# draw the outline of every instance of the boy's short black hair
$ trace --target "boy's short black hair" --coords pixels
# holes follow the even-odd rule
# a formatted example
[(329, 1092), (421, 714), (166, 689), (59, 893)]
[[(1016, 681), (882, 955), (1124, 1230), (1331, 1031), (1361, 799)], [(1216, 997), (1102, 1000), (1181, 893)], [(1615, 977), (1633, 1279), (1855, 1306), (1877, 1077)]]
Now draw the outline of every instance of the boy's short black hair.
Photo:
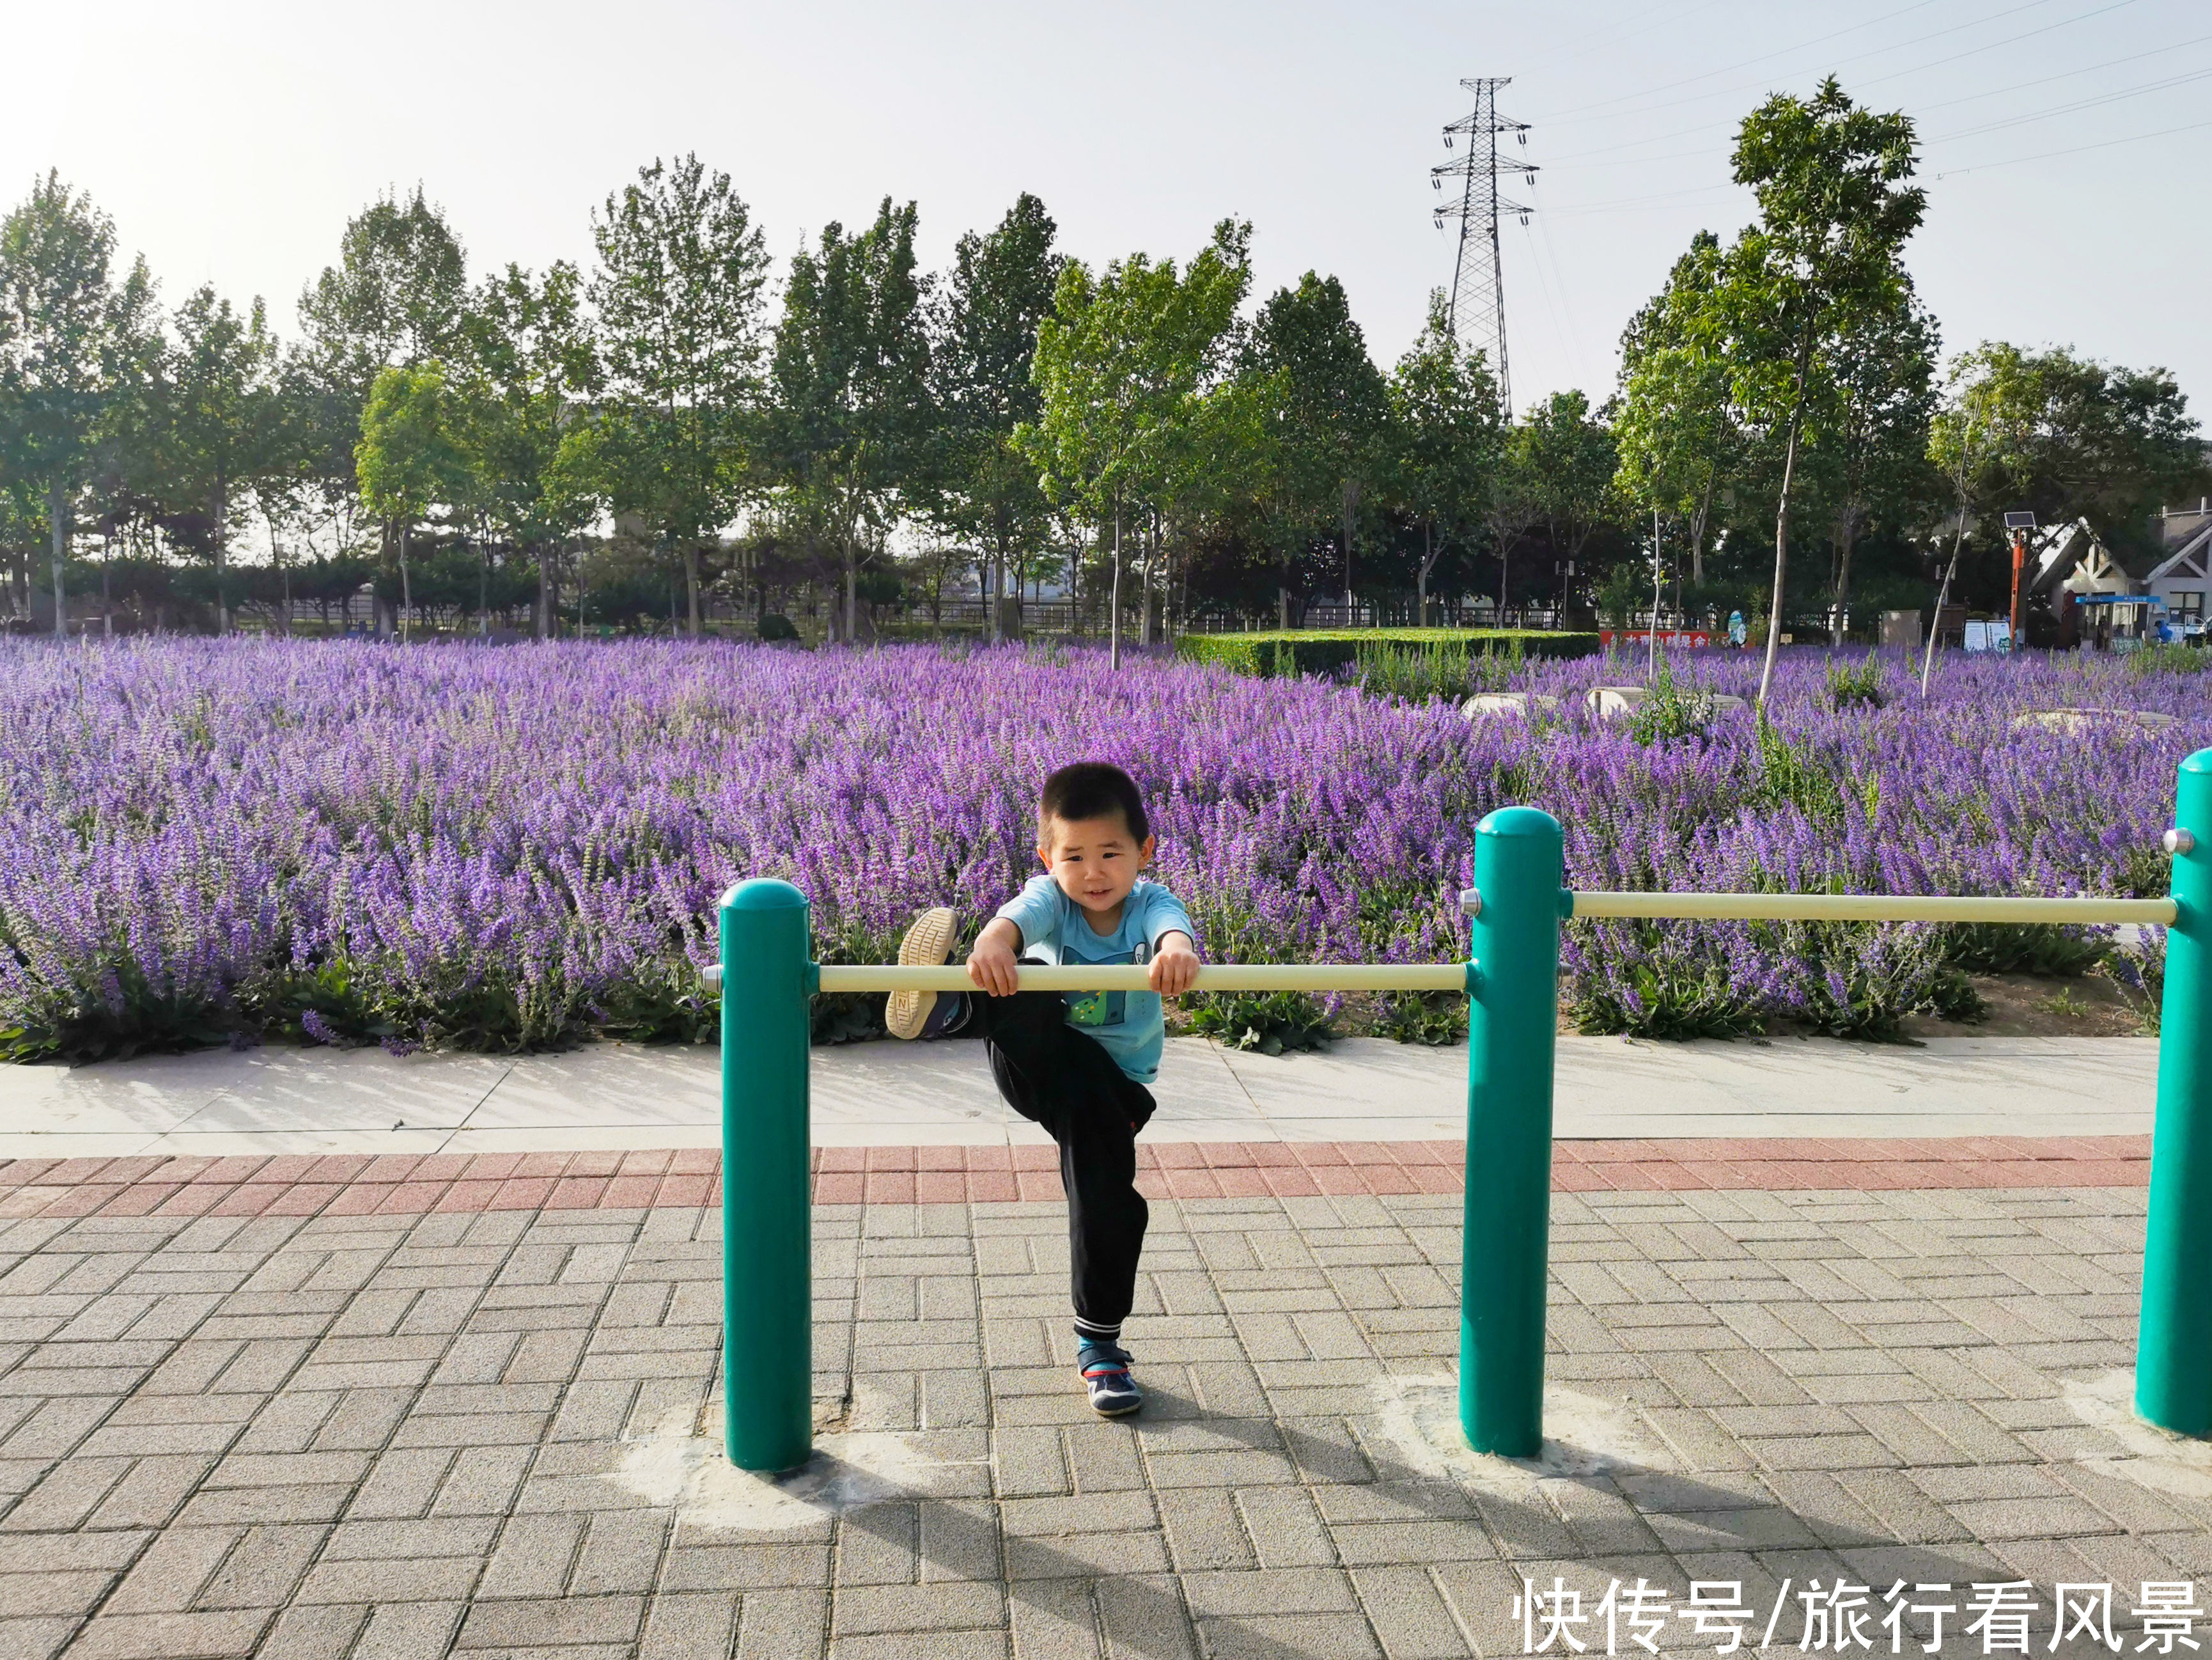
[(1058, 769), (1045, 780), (1038, 806), (1041, 824), (1054, 819), (1071, 822), (1097, 818), (1118, 812), (1134, 841), (1141, 843), (1152, 834), (1140, 794), (1133, 779), (1120, 768), (1103, 763), (1077, 763)]

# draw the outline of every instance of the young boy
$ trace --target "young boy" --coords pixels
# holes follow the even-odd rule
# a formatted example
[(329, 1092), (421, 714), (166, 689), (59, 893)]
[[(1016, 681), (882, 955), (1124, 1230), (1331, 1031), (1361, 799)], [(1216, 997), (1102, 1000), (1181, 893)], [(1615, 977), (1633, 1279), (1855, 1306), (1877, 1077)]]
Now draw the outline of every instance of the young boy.
[[(885, 1018), (895, 1037), (935, 1037), (971, 1027), (981, 1031), (1000, 1093), (1018, 1113), (1045, 1128), (1060, 1147), (1062, 1185), (1067, 1197), (1078, 1367), (1096, 1411), (1111, 1418), (1133, 1414), (1143, 1403), (1120, 1337), (1131, 1303), (1149, 1208), (1134, 1187), (1134, 1137), (1155, 1110), (1151, 1091), (1164, 1046), (1161, 996), (1189, 989), (1198, 971), (1193, 927), (1182, 904), (1163, 885), (1140, 879), (1156, 848), (1138, 787), (1120, 768), (1087, 762), (1061, 768), (1046, 780), (1040, 800), (1037, 853), (1045, 867), (983, 927), (966, 964), (977, 994), (894, 993)], [(1017, 992), (1018, 960), (1048, 964), (1148, 964), (1150, 992)], [(901, 945), (901, 964), (944, 963), (958, 927), (955, 912), (939, 907), (919, 917)]]

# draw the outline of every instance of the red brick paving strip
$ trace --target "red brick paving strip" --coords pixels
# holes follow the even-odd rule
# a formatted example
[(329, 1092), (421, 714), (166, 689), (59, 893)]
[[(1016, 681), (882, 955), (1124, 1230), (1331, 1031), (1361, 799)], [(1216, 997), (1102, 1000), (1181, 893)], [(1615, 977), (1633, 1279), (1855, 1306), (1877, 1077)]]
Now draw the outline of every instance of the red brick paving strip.
[[(0, 1160), (0, 1218), (105, 1216), (397, 1215), (501, 1210), (684, 1207), (720, 1201), (718, 1151), (694, 1150), (483, 1154), (174, 1157)], [(1554, 1144), (1553, 1189), (1563, 1192), (2144, 1187), (2148, 1181), (2149, 1136), (1901, 1140), (1692, 1140), (1563, 1141)], [(1458, 1192), (1464, 1177), (1460, 1142), (1275, 1142), (1139, 1144), (1139, 1188), (1152, 1197), (1187, 1198)], [(987, 1203), (1060, 1199), (1056, 1152), (1053, 1147), (823, 1147), (814, 1151), (814, 1197), (823, 1203)]]

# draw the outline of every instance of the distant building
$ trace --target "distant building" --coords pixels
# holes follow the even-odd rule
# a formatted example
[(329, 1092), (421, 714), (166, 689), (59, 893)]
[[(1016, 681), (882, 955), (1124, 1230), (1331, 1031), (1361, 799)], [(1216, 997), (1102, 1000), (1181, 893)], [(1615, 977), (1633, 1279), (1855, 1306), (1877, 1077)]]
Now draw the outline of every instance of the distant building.
[(2161, 601), (2174, 623), (2185, 629), (2201, 628), (2206, 615), (2208, 593), (2212, 593), (2212, 499), (2202, 498), (2196, 510), (2161, 508), (2157, 525), (2164, 555), (2144, 578), (2143, 589)]

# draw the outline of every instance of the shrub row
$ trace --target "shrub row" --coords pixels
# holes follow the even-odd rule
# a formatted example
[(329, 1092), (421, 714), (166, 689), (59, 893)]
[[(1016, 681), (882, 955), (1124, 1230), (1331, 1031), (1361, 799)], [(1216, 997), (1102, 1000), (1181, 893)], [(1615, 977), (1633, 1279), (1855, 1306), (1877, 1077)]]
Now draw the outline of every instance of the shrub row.
[(1596, 632), (1399, 628), (1335, 630), (1297, 630), (1183, 635), (1177, 642), (1177, 654), (1190, 662), (1217, 665), (1250, 676), (1336, 675), (1381, 645), (1406, 648), (1451, 648), (1478, 655), (1559, 660), (1595, 655), (1601, 648)]

